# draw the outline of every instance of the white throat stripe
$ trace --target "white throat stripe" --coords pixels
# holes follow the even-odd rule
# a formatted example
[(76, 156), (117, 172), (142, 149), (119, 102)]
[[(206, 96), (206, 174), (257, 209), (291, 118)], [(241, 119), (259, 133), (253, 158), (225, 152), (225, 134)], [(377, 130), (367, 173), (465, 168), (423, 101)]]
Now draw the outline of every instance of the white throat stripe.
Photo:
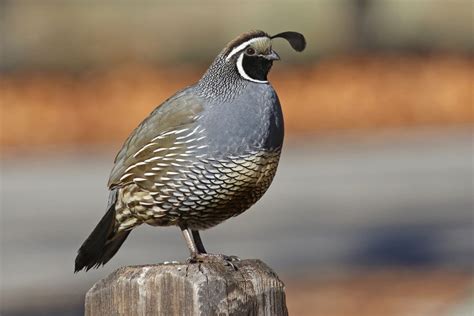
[(240, 75), (245, 79), (253, 82), (260, 83), (268, 83), (268, 81), (254, 79), (247, 75), (243, 67), (243, 59), (245, 54), (244, 53), (240, 53), (242, 54), (238, 57), (237, 64), (237, 68)]
[(226, 60), (227, 61), (234, 55), (238, 52), (243, 49), (250, 44), (254, 42), (258, 41), (262, 39), (269, 38), (267, 37), (256, 37), (258, 38), (253, 38), (243, 43), (236, 47), (227, 55)]

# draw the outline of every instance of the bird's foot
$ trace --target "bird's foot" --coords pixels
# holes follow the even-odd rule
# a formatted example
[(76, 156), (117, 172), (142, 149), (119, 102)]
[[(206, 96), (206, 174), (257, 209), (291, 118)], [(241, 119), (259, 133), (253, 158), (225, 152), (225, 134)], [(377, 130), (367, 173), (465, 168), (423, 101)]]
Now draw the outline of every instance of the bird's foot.
[(236, 256), (229, 256), (221, 254), (199, 253), (200, 254), (195, 254), (186, 261), (189, 263), (196, 263), (215, 262), (219, 262), (223, 263), (228, 266), (231, 266), (234, 270), (238, 270), (234, 263), (239, 262), (240, 258)]

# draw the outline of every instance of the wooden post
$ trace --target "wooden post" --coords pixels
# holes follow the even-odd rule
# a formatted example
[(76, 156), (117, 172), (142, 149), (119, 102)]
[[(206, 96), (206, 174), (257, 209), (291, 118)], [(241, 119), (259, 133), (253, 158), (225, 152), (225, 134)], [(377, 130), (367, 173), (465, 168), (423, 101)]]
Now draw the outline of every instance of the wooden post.
[(137, 315), (197, 315), (201, 316), (218, 315), (266, 315), (271, 316), (288, 315), (285, 301), (284, 284), (272, 270), (260, 260), (244, 260), (236, 263), (237, 270), (219, 263), (181, 264), (162, 264), (142, 266), (129, 266), (120, 268), (105, 278), (97, 282), (86, 294), (85, 311), (86, 316)]

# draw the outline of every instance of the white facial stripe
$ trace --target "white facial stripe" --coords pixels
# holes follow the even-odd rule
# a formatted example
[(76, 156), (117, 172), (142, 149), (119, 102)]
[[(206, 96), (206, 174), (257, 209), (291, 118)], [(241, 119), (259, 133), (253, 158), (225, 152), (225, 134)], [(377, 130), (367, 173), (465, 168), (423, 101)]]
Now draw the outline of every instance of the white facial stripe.
[(243, 65), (244, 52), (242, 52), (237, 61), (237, 66), (239, 74), (245, 79), (253, 82), (260, 83), (268, 83), (268, 81), (254, 79), (247, 75), (244, 70)]
[(252, 43), (263, 39), (267, 39), (269, 37), (260, 37), (256, 38), (253, 38), (243, 43), (236, 47), (230, 52), (226, 58), (226, 62), (227, 61), (234, 55), (238, 52), (243, 49), (247, 46)]

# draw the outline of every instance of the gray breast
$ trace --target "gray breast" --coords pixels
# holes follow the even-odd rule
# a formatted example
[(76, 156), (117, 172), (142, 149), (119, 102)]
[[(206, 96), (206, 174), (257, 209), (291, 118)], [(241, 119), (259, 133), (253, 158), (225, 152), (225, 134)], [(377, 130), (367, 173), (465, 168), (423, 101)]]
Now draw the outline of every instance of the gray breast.
[(224, 102), (220, 101), (211, 102), (208, 109), (199, 120), (201, 125), (206, 129), (208, 149), (208, 153), (220, 156), (235, 155), (250, 151), (263, 150), (270, 150), (281, 147), (284, 133), (282, 112), (278, 98), (273, 88), (268, 84), (249, 83), (240, 93), (232, 99)]

